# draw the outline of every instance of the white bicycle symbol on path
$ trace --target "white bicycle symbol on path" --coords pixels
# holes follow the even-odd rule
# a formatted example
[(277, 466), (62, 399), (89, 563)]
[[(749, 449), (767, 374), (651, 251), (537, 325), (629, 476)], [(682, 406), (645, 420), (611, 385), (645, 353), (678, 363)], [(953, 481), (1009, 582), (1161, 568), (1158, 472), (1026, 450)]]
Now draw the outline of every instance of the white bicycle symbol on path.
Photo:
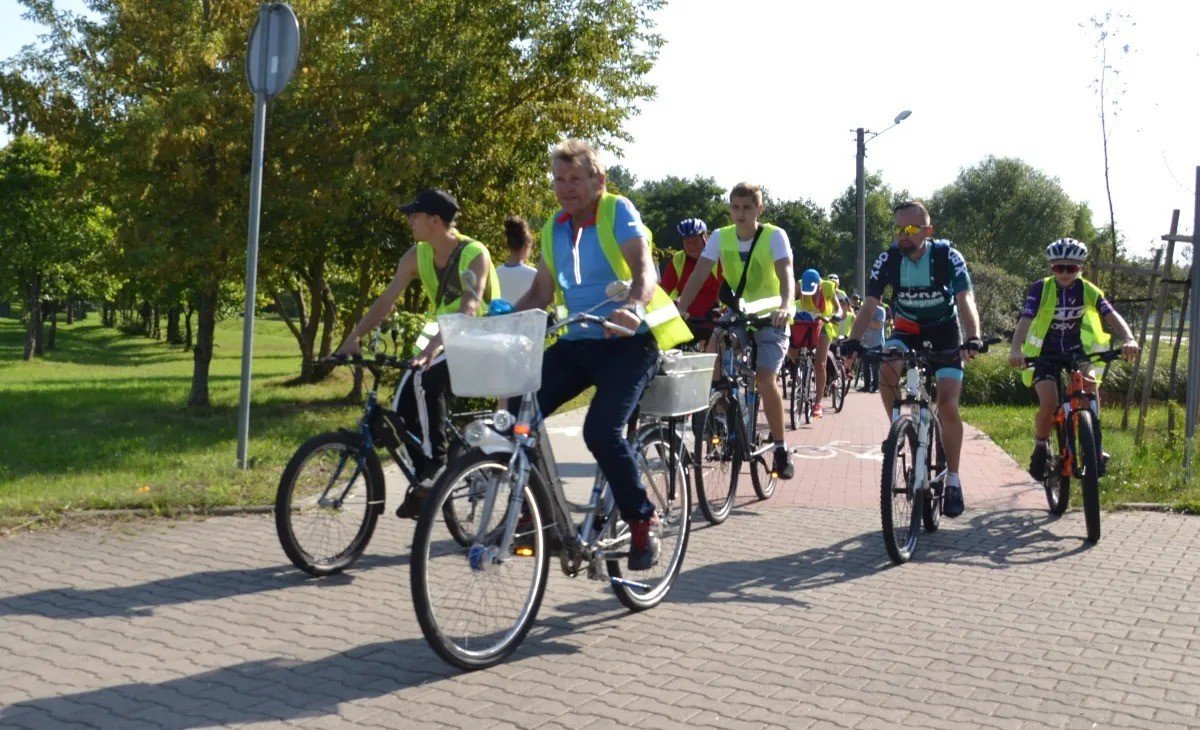
[(790, 449), (791, 453), (799, 458), (810, 459), (828, 459), (833, 458), (840, 454), (846, 454), (859, 459), (878, 461), (882, 462), (883, 458), (879, 444), (855, 444), (841, 440), (832, 441), (825, 445), (807, 445), (795, 446)]

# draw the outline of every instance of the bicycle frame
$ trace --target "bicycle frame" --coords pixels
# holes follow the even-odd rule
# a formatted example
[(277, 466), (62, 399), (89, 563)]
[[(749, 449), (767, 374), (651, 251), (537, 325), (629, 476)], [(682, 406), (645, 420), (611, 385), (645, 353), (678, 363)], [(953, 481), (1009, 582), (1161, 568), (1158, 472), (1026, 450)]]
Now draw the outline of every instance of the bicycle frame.
[(730, 325), (726, 324), (717, 328), (722, 377), (712, 386), (716, 390), (730, 391), (737, 409), (737, 445), (746, 461), (758, 457), (773, 447), (768, 443), (756, 449), (750, 440), (755, 424), (749, 422), (755, 415), (755, 404), (759, 397), (753, 363), (757, 360), (757, 347), (752, 335), (748, 336), (746, 343), (742, 343), (735, 335)]

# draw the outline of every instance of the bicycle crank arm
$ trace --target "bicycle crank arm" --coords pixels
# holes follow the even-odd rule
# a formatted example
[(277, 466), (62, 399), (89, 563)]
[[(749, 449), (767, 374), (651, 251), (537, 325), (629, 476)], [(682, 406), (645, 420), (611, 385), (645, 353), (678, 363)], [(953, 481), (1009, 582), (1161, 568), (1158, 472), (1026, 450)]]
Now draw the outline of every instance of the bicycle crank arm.
[(756, 449), (750, 454), (751, 458), (755, 458), (760, 456), (767, 452), (772, 450), (774, 447), (773, 443), (768, 443), (763, 445)]

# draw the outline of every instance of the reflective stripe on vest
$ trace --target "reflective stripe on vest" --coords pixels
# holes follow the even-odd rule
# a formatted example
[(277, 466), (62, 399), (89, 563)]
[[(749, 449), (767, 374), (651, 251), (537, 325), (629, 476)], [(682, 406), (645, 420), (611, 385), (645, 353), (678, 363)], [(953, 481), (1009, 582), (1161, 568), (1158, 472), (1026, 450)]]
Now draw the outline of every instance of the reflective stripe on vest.
[[(1054, 277), (1045, 277), (1043, 281), (1043, 286), (1038, 310), (1030, 325), (1021, 349), (1026, 358), (1040, 355), (1046, 336), (1052, 324), (1057, 303), (1057, 287)], [(1108, 349), (1112, 337), (1104, 330), (1097, 304), (1104, 295), (1100, 289), (1087, 280), (1080, 278), (1084, 289), (1084, 309), (1081, 325), (1081, 342), (1086, 352), (1093, 353)], [(1033, 370), (1027, 367), (1021, 377), (1027, 386), (1032, 384)]]
[[(665, 350), (693, 339), (692, 333), (682, 318), (668, 294), (655, 283), (651, 301), (646, 307), (645, 322), (660, 348)], [(632, 279), (632, 273), (614, 234), (616, 219), (616, 207), (619, 196), (605, 192), (601, 197), (597, 211), (596, 228), (602, 252), (619, 280), (628, 281)], [(565, 301), (558, 279), (554, 259), (554, 225), (561, 211), (549, 218), (543, 228), (541, 240), (542, 259), (549, 270), (555, 285), (555, 304), (561, 307)], [(643, 224), (641, 231), (649, 244), (652, 235)]]
[(717, 230), (720, 237), (720, 255), (724, 279), (734, 293), (741, 279), (744, 266), (751, 267), (746, 277), (746, 286), (738, 306), (743, 306), (743, 313), (753, 315), (771, 309), (781, 308), (780, 285), (770, 244), (771, 238), (778, 227), (768, 224), (761, 224), (763, 229), (749, 261), (744, 265), (741, 259), (736, 226), (727, 226)]

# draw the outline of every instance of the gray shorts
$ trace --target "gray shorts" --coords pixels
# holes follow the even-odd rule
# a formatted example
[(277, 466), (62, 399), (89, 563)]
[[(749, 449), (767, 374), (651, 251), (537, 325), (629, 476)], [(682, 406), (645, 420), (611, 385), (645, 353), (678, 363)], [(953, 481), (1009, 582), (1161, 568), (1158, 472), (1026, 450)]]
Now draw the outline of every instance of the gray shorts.
[[(756, 371), (768, 370), (778, 375), (785, 357), (789, 342), (788, 330), (783, 327), (768, 327), (758, 327), (753, 334), (756, 347)], [(747, 343), (747, 333), (745, 328), (735, 328), (734, 331), (740, 342)]]

